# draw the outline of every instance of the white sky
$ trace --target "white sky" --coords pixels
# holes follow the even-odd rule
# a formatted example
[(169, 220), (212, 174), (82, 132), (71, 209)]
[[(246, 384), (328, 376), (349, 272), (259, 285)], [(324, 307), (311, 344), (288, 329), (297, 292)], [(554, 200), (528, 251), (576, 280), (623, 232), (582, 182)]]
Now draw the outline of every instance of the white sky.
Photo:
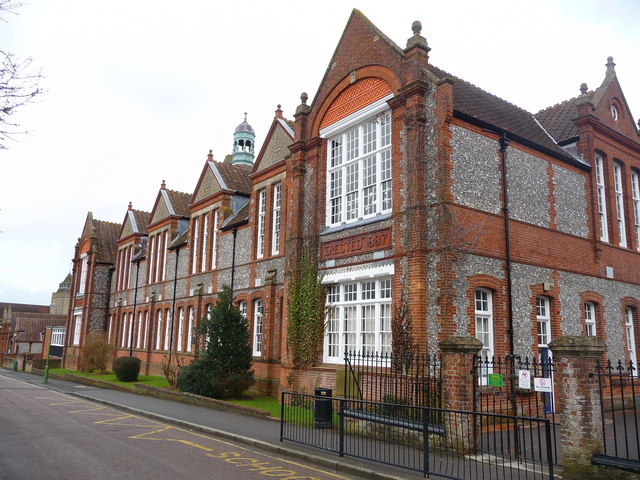
[(402, 48), (411, 34), (412, 21), (420, 20), (431, 50), (431, 63), (532, 112), (578, 95), (582, 81), (593, 90), (604, 80), (606, 57), (612, 55), (617, 65), (616, 70), (635, 120), (640, 114), (640, 3), (636, 0), (435, 1), (425, 0), (396, 2), (368, 0), (357, 6), (344, 1), (244, 1), (240, 2), (174, 1), (27, 0), (18, 15), (3, 15), (7, 23), (0, 23), (0, 46), (20, 57), (31, 56), (43, 70), (46, 94), (15, 117), (29, 133), (0, 154), (0, 302), (49, 304), (50, 296), (69, 271), (74, 247), (89, 209), (97, 219), (121, 223), (130, 200), (135, 208), (150, 211), (163, 178), (170, 189), (193, 192), (209, 148), (218, 161), (231, 151), (233, 132), (246, 111), (260, 147), (279, 102), (287, 118), (291, 118), (303, 90), (314, 96), (353, 7), (360, 9), (371, 21)]

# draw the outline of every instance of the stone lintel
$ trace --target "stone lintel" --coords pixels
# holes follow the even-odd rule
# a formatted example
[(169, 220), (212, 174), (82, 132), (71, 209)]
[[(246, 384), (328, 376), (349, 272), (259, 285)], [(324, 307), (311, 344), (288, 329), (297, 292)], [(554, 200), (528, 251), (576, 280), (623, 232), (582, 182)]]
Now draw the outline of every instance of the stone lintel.
[(444, 339), (439, 342), (439, 348), (445, 353), (472, 354), (478, 354), (482, 348), (483, 344), (480, 340), (475, 337), (467, 336), (451, 336)]
[(583, 336), (562, 336), (554, 339), (549, 343), (549, 347), (555, 356), (570, 357), (596, 358), (602, 355), (606, 348), (606, 345), (602, 339), (597, 337)]

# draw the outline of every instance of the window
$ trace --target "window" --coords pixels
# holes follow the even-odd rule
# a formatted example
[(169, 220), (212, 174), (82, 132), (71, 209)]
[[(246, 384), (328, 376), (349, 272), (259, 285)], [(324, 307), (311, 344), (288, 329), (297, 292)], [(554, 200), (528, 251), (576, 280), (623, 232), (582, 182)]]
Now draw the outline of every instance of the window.
[(64, 338), (65, 328), (63, 327), (53, 327), (52, 329), (50, 343), (51, 346), (57, 346), (61, 347), (64, 346)]
[(157, 350), (161, 350), (162, 346), (162, 310), (158, 310), (157, 313), (156, 337), (155, 348)]
[(183, 347), (183, 343), (184, 323), (184, 310), (181, 306), (178, 310), (179, 317), (178, 328), (178, 333), (177, 340), (176, 351), (181, 352)]
[(123, 313), (122, 318), (122, 325), (121, 338), (120, 343), (121, 347), (126, 347), (127, 327), (127, 313)]
[(82, 311), (83, 310), (79, 309), (74, 311), (74, 328), (73, 345), (80, 345), (80, 340), (82, 321)]
[(133, 312), (130, 312), (129, 315), (128, 321), (128, 325), (126, 342), (126, 347), (128, 348), (132, 346), (133, 329), (134, 325), (134, 319)]
[(596, 311), (595, 304), (591, 302), (585, 302), (585, 316), (586, 336), (596, 336)]
[(538, 329), (538, 348), (548, 348), (548, 345), (551, 340), (550, 323), (550, 317), (549, 300), (545, 297), (536, 297), (536, 314)]
[(166, 254), (168, 245), (167, 244), (168, 232), (165, 230), (162, 235), (163, 239), (162, 241), (161, 258), (162, 258), (161, 263), (161, 269), (162, 267), (160, 279), (162, 281), (166, 279)]
[(244, 318), (246, 318), (247, 304), (247, 302), (246, 301), (242, 301), (238, 304), (238, 308), (241, 314)]
[(391, 353), (391, 279), (381, 279), (330, 285), (327, 290), (327, 325), (325, 337), (325, 360), (329, 362), (342, 362), (345, 351), (360, 351), (364, 353), (376, 353), (387, 354)]
[(207, 253), (209, 234), (208, 230), (209, 228), (209, 213), (203, 215), (203, 227), (202, 225), (203, 231), (202, 240), (201, 263), (201, 271), (205, 271), (209, 269), (207, 262)]
[(253, 337), (253, 356), (261, 356), (262, 351), (263, 329), (263, 310), (264, 312), (263, 302), (260, 298), (254, 301), (254, 314)]
[(625, 307), (625, 326), (627, 341), (627, 346), (629, 354), (629, 359), (635, 369), (633, 373), (634, 375), (638, 375), (637, 367), (637, 360), (635, 340), (634, 324), (633, 320), (634, 314), (634, 309), (630, 307)]
[(170, 346), (171, 338), (171, 316), (170, 309), (166, 309), (165, 314), (165, 335), (164, 350), (169, 350)]
[(156, 237), (157, 236), (153, 235), (149, 237), (148, 258), (148, 273), (147, 271), (148, 277), (148, 283), (155, 283), (154, 277), (154, 273), (156, 269), (155, 266), (155, 259), (154, 257), (155, 253), (154, 249), (156, 242)]
[(197, 272), (198, 243), (199, 237), (199, 219), (197, 216), (194, 220), (194, 223), (192, 235), (192, 268), (191, 272), (192, 274)]
[(274, 185), (273, 190), (273, 214), (272, 237), (272, 254), (278, 254), (280, 249), (280, 240), (281, 208), (281, 184), (279, 183)]
[(617, 121), (618, 119), (618, 112), (616, 107), (612, 104), (610, 107), (610, 109), (611, 115), (614, 121)]
[(606, 193), (604, 176), (603, 157), (596, 153), (596, 174), (597, 196), (600, 232), (600, 240), (607, 242), (609, 241), (607, 224), (606, 201)]
[(218, 220), (218, 210), (215, 210), (213, 214), (213, 227), (212, 236), (211, 255), (212, 259), (211, 260), (211, 268), (216, 268), (217, 264), (217, 242)]
[(194, 311), (193, 307), (190, 306), (188, 309), (188, 318), (187, 339), (186, 351), (190, 353), (192, 349), (193, 337), (192, 333), (193, 327), (194, 315)]
[(368, 218), (391, 211), (391, 116), (389, 110), (329, 139), (327, 177), (327, 221), (330, 227), (354, 222), (360, 219)]
[(484, 360), (491, 360), (493, 356), (493, 329), (492, 306), (492, 293), (484, 289), (479, 289), (475, 291), (475, 310), (476, 332), (476, 336), (483, 344), (481, 355)]
[(87, 285), (87, 277), (88, 263), (87, 254), (83, 254), (80, 258), (81, 258), (81, 270), (80, 277), (77, 295), (84, 295), (86, 291)]
[(265, 227), (266, 205), (266, 191), (264, 189), (258, 192), (258, 219), (257, 223), (258, 227), (257, 234), (257, 250), (256, 254), (257, 258), (261, 258), (264, 256), (265, 238)]
[(623, 178), (622, 180), (622, 166), (618, 163), (614, 163), (614, 181), (616, 205), (617, 222), (619, 238), (619, 245), (622, 247), (627, 247), (625, 222), (624, 211)]
[(640, 179), (638, 174), (636, 171), (632, 171), (631, 177), (632, 181), (632, 198), (633, 202), (634, 224), (635, 233), (636, 241), (636, 248), (640, 251)]
[(138, 312), (137, 325), (137, 339), (135, 345), (136, 348), (142, 348), (143, 332), (144, 326), (142, 322), (142, 312)]

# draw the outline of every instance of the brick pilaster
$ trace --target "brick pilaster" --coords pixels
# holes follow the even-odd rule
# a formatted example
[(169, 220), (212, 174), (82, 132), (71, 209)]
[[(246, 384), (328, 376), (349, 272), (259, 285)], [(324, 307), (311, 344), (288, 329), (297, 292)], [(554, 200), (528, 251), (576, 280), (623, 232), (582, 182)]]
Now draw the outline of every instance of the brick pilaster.
[(603, 353), (606, 347), (602, 339), (595, 337), (585, 337), (561, 336), (550, 342), (549, 347), (553, 353), (555, 368), (554, 376), (556, 403), (559, 407), (563, 464), (565, 467), (564, 478), (592, 478), (596, 471), (591, 462), (592, 454), (604, 452), (600, 399), (596, 376), (590, 377), (595, 371), (596, 361)]

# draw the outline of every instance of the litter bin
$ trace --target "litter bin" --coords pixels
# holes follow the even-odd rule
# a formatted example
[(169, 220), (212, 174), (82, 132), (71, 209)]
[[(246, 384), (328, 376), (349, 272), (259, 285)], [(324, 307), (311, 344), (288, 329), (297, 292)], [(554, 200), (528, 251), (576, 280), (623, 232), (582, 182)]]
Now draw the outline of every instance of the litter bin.
[(327, 389), (317, 388), (315, 391), (314, 420), (314, 427), (320, 429), (331, 428), (332, 424), (332, 389)]
[(15, 360), (12, 365), (13, 367), (13, 371), (17, 371), (18, 369), (18, 362), (19, 361)]

